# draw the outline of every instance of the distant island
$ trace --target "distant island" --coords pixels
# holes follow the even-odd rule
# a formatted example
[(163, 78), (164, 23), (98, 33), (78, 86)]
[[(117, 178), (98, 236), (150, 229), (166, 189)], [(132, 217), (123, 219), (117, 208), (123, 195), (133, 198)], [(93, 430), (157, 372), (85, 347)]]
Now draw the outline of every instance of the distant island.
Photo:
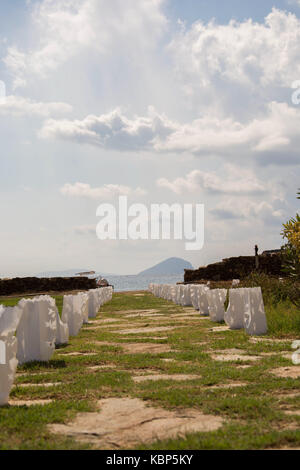
[[(191, 263), (185, 260), (180, 258), (172, 257), (152, 267), (141, 272), (133, 277), (157, 277), (179, 275), (183, 277), (185, 269), (190, 270), (194, 269)], [(80, 268), (78, 269), (68, 269), (61, 271), (50, 271), (37, 274), (36, 277), (41, 278), (68, 277), (77, 277), (78, 273), (82, 273), (90, 271), (89, 269)], [(112, 277), (120, 277), (120, 275), (109, 273), (102, 272), (102, 273), (97, 271), (94, 275), (86, 276), (91, 278), (100, 277), (108, 278)]]
[(139, 273), (139, 276), (148, 277), (155, 276), (159, 277), (160, 276), (176, 275), (178, 274), (183, 275), (185, 269), (193, 269), (191, 263), (183, 259), (174, 257), (166, 260), (150, 268)]

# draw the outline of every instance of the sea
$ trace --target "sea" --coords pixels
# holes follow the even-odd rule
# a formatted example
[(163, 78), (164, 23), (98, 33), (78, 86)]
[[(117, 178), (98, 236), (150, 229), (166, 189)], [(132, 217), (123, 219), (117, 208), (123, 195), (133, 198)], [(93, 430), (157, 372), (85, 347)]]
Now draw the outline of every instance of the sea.
[(148, 277), (136, 275), (124, 275), (122, 276), (110, 275), (106, 277), (109, 282), (114, 288), (115, 292), (117, 292), (147, 290), (150, 283), (165, 284), (175, 284), (179, 282), (183, 282), (183, 275), (172, 275), (156, 277)]

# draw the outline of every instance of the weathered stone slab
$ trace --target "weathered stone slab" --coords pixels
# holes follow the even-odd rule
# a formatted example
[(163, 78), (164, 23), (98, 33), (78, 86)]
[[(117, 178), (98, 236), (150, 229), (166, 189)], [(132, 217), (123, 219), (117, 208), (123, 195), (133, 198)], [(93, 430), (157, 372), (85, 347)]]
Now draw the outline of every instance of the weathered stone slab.
[(147, 381), (160, 381), (158, 380), (182, 381), (197, 380), (201, 378), (202, 377), (197, 375), (179, 374), (173, 374), (169, 375), (165, 374), (152, 374), (154, 375), (149, 375), (137, 376), (133, 377), (134, 382), (139, 383), (141, 383)]
[(185, 409), (170, 411), (159, 408), (148, 407), (146, 403), (139, 399), (123, 398), (113, 398), (104, 400), (99, 403), (100, 411), (93, 413), (80, 413), (73, 422), (66, 425), (58, 424), (50, 425), (49, 428), (53, 433), (65, 435), (74, 438), (79, 441), (93, 443), (97, 448), (106, 449), (129, 449), (143, 443), (145, 444), (165, 439), (183, 437), (189, 433), (216, 431), (223, 425), (223, 421), (220, 417), (202, 414), (199, 410)]
[(300, 378), (300, 366), (293, 366), (289, 367), (282, 367), (275, 369), (271, 370), (270, 372), (275, 375), (279, 377), (285, 378), (289, 378), (296, 379)]
[(175, 329), (175, 327), (153, 327), (148, 328), (146, 327), (144, 328), (134, 328), (130, 329), (120, 330), (116, 332), (117, 334), (126, 335), (130, 334), (151, 333), (161, 332), (170, 331)]

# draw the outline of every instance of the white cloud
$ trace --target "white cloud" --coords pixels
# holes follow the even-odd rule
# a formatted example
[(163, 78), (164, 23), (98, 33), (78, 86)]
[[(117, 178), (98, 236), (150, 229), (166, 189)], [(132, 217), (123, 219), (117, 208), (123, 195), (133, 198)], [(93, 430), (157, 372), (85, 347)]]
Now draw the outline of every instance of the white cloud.
[(210, 211), (210, 213), (219, 219), (244, 219), (252, 224), (254, 220), (263, 222), (266, 224), (282, 223), (284, 215), (284, 211), (280, 208), (275, 207), (277, 203), (277, 200), (265, 201), (254, 201), (250, 199), (243, 198), (238, 200), (236, 199), (227, 199), (223, 201)]
[(224, 156), (228, 158), (237, 157), (245, 159), (250, 157), (260, 159), (264, 163), (272, 162), (283, 165), (299, 161), (298, 152), (300, 141), (300, 110), (294, 107), (290, 107), (285, 103), (279, 103), (273, 102), (268, 105), (266, 111), (258, 117), (244, 124), (231, 118), (224, 119), (209, 115), (185, 124), (170, 121), (165, 115), (160, 115), (150, 108), (148, 116), (129, 119), (118, 110), (98, 117), (91, 115), (82, 120), (59, 120), (51, 119), (45, 123), (40, 133), (41, 138), (57, 138), (122, 151), (150, 150), (159, 152), (188, 153), (201, 156), (214, 155)]
[(18, 96), (11, 95), (4, 98), (0, 99), (0, 114), (8, 115), (7, 114), (20, 116), (21, 115), (35, 115), (43, 117), (48, 117), (52, 115), (60, 114), (64, 114), (72, 111), (72, 107), (69, 104), (57, 102), (38, 102), (25, 98)]
[(287, 155), (291, 152), (298, 153), (299, 139), (300, 112), (297, 108), (290, 107), (285, 103), (278, 103), (274, 102), (269, 104), (265, 113), (254, 119), (244, 124), (230, 118), (226, 119), (222, 119), (208, 116), (196, 120), (189, 124), (178, 126), (176, 132), (171, 133), (164, 142), (159, 143), (157, 147), (161, 150), (180, 152), (189, 152), (200, 155), (206, 154), (232, 155), (238, 153), (244, 156), (254, 155), (258, 155), (268, 152), (279, 152), (284, 151)]
[(106, 185), (97, 188), (93, 188), (88, 184), (78, 182), (74, 184), (65, 184), (61, 189), (61, 193), (66, 196), (75, 197), (79, 197), (91, 199), (105, 200), (109, 200), (121, 196), (142, 196), (147, 193), (141, 188), (134, 189), (127, 186), (121, 185), (116, 185), (110, 184)]
[(257, 23), (250, 19), (240, 22), (232, 20), (227, 24), (218, 24), (214, 21), (205, 24), (199, 20), (186, 30), (184, 26), (171, 42), (169, 48), (173, 57), (176, 74), (186, 94), (190, 99), (190, 104), (203, 112), (204, 107), (216, 109), (223, 113), (232, 115), (236, 112), (245, 115), (255, 115), (262, 104), (272, 100), (277, 100), (280, 88), (290, 88), (293, 81), (300, 77), (300, 20), (296, 15), (273, 8), (272, 12), (266, 17), (264, 23)]
[(104, 115), (98, 116), (91, 115), (82, 120), (62, 120), (60, 121), (52, 119), (46, 122), (40, 133), (41, 137), (46, 138), (59, 138), (102, 147), (110, 149), (125, 150), (151, 150), (156, 139), (163, 138), (175, 129), (165, 116), (160, 116), (150, 107), (148, 116), (144, 117), (134, 117), (134, 119), (130, 119), (123, 115), (119, 108), (110, 113)]
[(165, 0), (109, 0), (48, 0), (44, 0), (33, 5), (32, 16), (32, 34), (36, 39), (34, 47), (29, 50), (22, 50), (14, 45), (9, 47), (4, 62), (14, 78), (14, 87), (24, 86), (30, 76), (37, 76), (44, 77), (73, 57), (85, 51), (87, 47), (104, 55), (111, 55), (113, 49), (117, 47), (122, 48), (130, 43), (137, 51), (146, 48), (153, 47), (154, 40), (160, 36), (161, 32), (165, 29), (167, 22), (161, 8)]
[(265, 183), (259, 180), (251, 170), (246, 170), (229, 164), (224, 167), (224, 173), (221, 177), (214, 172), (204, 172), (199, 170), (195, 170), (191, 172), (184, 177), (178, 178), (173, 181), (169, 181), (167, 178), (162, 178), (157, 181), (157, 185), (168, 189), (177, 194), (197, 193), (201, 190), (213, 193), (236, 194), (248, 194), (252, 193), (257, 194), (266, 192), (267, 188)]
[(296, 5), (300, 6), (300, 0), (287, 0), (287, 3), (290, 5)]

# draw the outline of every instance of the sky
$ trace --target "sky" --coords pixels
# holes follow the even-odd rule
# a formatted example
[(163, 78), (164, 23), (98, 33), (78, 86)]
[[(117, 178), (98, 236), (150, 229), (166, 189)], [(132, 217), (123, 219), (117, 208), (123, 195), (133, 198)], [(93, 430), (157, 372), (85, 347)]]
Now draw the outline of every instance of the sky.
[[(2, 0), (0, 20), (0, 80), (6, 84), (6, 98), (0, 101), (0, 221), (0, 277), (33, 275), (42, 272), (82, 268), (120, 274), (135, 274), (169, 257), (182, 257), (197, 267), (231, 256), (254, 254), (255, 243), (260, 250), (280, 248), (282, 224), (299, 210), (296, 194), (299, 187), (300, 105), (292, 101), (295, 83), (300, 80), (300, 0), (265, 1), (215, 0), (43, 0)], [(106, 203), (117, 205), (119, 196), (125, 196), (134, 204), (205, 204), (205, 242), (202, 250), (186, 251), (184, 240), (100, 240), (96, 238), (97, 206)]]

